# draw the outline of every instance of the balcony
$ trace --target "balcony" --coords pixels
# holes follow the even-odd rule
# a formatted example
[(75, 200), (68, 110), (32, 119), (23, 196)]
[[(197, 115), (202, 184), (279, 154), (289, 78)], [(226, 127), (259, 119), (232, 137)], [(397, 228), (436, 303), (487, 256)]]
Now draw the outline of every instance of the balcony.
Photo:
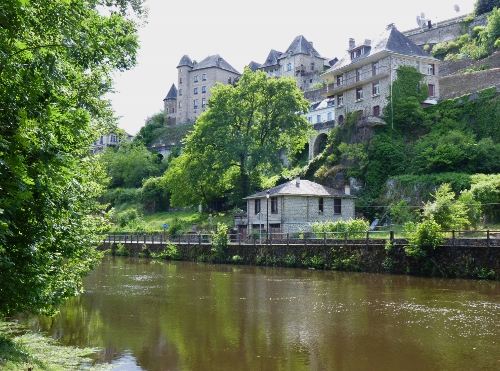
[(340, 85), (335, 82), (329, 84), (321, 90), (321, 95), (326, 96), (330, 96), (341, 92), (346, 90), (355, 88), (384, 78), (390, 76), (390, 69), (391, 68), (388, 66), (378, 68), (378, 73), (374, 76), (371, 69), (365, 72), (361, 75), (361, 79), (357, 80), (357, 76), (353, 75), (349, 77), (345, 77)]

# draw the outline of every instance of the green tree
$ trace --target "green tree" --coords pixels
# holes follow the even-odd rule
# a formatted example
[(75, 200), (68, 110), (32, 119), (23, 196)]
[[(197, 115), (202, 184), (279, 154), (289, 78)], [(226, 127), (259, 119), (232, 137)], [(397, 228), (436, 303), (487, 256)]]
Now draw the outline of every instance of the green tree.
[(146, 125), (142, 126), (137, 134), (134, 138), (134, 143), (141, 144), (147, 147), (152, 145), (154, 141), (158, 135), (158, 129), (163, 128), (165, 125), (166, 119), (166, 115), (164, 111), (161, 111), (148, 118)]
[(474, 14), (477, 16), (490, 12), (496, 7), (500, 8), (500, 0), (477, 0), (474, 6)]
[(241, 199), (260, 187), (261, 174), (272, 175), (280, 172), (283, 166), (280, 154), (301, 151), (307, 142), (307, 135), (311, 129), (311, 125), (301, 114), (309, 109), (310, 105), (296, 85), (295, 81), (290, 78), (268, 79), (265, 73), (259, 71), (254, 73), (247, 67), (236, 86), (218, 84), (213, 88), (208, 109), (196, 121), (193, 132), (187, 136), (184, 152), (178, 161), (187, 165), (187, 161), (182, 157), (194, 159), (196, 164), (202, 167), (195, 170), (193, 165), (184, 168), (176, 167), (176, 172), (196, 171), (197, 177), (179, 173), (176, 177), (166, 174), (171, 186), (174, 179), (179, 177), (195, 181), (189, 185), (198, 195), (187, 198), (188, 189), (184, 189), (185, 197), (176, 197), (176, 190), (172, 189), (172, 202), (180, 202), (186, 204), (200, 197), (198, 184), (202, 184), (205, 188), (211, 186), (220, 193), (224, 192), (217, 179), (231, 179), (229, 196), (233, 202), (238, 203)]
[(158, 156), (148, 151), (144, 146), (125, 143), (117, 147), (108, 147), (99, 157), (109, 177), (111, 178), (109, 186), (111, 188), (123, 187), (126, 188), (140, 188), (144, 180), (151, 177), (160, 175), (165, 170), (167, 162), (158, 158)]
[(428, 96), (428, 87), (424, 82), (424, 76), (412, 66), (401, 66), (396, 69), (397, 78), (392, 84), (391, 92), (388, 98), (388, 103), (384, 110), (384, 119), (392, 126), (390, 127), (407, 135), (413, 133), (424, 125), (426, 116), (421, 104)]
[(112, 89), (111, 82), (112, 72), (117, 69), (124, 70), (133, 66), (138, 45), (137, 40), (135, 14), (141, 14), (141, 0), (77, 0), (73, 1), (53, 0), (4, 0), (0, 6), (0, 143), (0, 315), (18, 311), (40, 312), (49, 311), (67, 297), (78, 294), (82, 288), (82, 277), (98, 263), (99, 254), (95, 248), (100, 239), (98, 235), (106, 225), (102, 207), (95, 201), (102, 192), (105, 175), (95, 158), (89, 157), (89, 149), (98, 135), (116, 129), (109, 102), (102, 98)]
[(425, 203), (424, 208), (423, 215), (429, 219), (433, 219), (442, 229), (461, 229), (470, 225), (471, 223), (468, 217), (468, 207), (460, 200), (456, 200), (456, 194), (451, 190), (451, 186), (447, 183), (443, 183), (433, 195), (434, 201)]

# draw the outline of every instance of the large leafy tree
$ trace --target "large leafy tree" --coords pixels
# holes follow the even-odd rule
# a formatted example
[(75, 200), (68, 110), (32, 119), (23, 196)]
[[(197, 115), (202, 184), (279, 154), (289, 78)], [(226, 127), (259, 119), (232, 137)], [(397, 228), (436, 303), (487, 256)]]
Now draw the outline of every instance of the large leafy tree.
[(475, 15), (481, 15), (485, 13), (487, 13), (491, 11), (496, 7), (500, 8), (500, 0), (477, 0), (474, 6), (474, 11)]
[[(172, 202), (189, 204), (207, 201), (199, 191), (196, 183), (212, 187), (219, 184), (212, 179), (219, 179), (225, 186), (227, 177), (231, 178), (229, 191), (231, 201), (236, 203), (259, 187), (262, 174), (268, 175), (277, 172), (283, 165), (281, 154), (301, 151), (309, 139), (307, 135), (312, 126), (301, 114), (307, 111), (310, 105), (296, 85), (295, 81), (289, 78), (269, 79), (263, 71), (253, 72), (247, 67), (242, 76), (235, 86), (218, 84), (213, 88), (208, 110), (199, 117), (192, 132), (186, 139), (186, 146), (184, 152), (168, 171), (167, 175), (172, 193)], [(184, 193), (192, 191), (191, 195), (184, 194), (181, 201), (176, 195), (173, 183), (176, 178), (190, 177), (182, 172), (199, 173), (190, 185), (190, 189), (183, 189)], [(186, 167), (186, 157), (195, 159), (196, 163)], [(212, 192), (225, 191), (222, 187), (217, 186)], [(168, 175), (169, 171), (178, 173), (176, 177)], [(193, 169), (197, 163), (199, 168)]]
[(102, 180), (106, 177), (95, 158), (89, 157), (91, 145), (99, 134), (114, 127), (113, 115), (109, 102), (101, 98), (111, 90), (111, 72), (117, 69), (123, 70), (134, 66), (137, 47), (137, 16), (143, 14), (140, 0), (4, 0), (0, 4), (0, 280), (0, 315), (17, 311), (42, 312), (50, 310), (64, 299), (77, 294), (81, 289), (82, 278), (98, 261), (99, 255), (95, 248), (99, 240), (98, 235), (105, 223), (105, 218), (100, 206), (94, 199), (103, 192)]

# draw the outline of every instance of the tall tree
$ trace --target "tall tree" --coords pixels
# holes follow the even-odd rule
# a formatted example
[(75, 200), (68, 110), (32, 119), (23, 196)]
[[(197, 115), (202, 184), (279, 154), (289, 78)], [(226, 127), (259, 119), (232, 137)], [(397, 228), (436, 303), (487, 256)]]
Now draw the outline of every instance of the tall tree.
[(477, 0), (474, 6), (474, 12), (476, 16), (478, 16), (491, 11), (496, 7), (500, 8), (500, 0)]
[(99, 240), (98, 235), (105, 223), (103, 211), (95, 199), (103, 190), (104, 173), (95, 158), (89, 157), (91, 145), (98, 135), (113, 128), (114, 121), (109, 102), (102, 97), (111, 90), (111, 72), (117, 69), (123, 70), (134, 66), (137, 47), (137, 20), (143, 15), (142, 0), (3, 0), (0, 5), (0, 256), (0, 315), (17, 311), (41, 312), (50, 310), (64, 299), (81, 291), (82, 278), (98, 261), (99, 254), (95, 248)]
[[(310, 105), (296, 85), (295, 81), (289, 78), (269, 79), (263, 71), (253, 72), (247, 67), (242, 76), (235, 86), (218, 84), (213, 89), (208, 108), (196, 121), (193, 132), (186, 138), (186, 145), (183, 156), (196, 158), (199, 164), (204, 165), (205, 161), (200, 159), (210, 159), (210, 164), (202, 168), (196, 181), (207, 184), (207, 180), (213, 178), (226, 179), (228, 175), (232, 177), (231, 188), (231, 198), (233, 202), (238, 202), (253, 190), (259, 188), (261, 175), (276, 172), (283, 166), (280, 154), (301, 151), (309, 139), (307, 135), (312, 126), (301, 114), (308, 111)], [(172, 202), (178, 200), (173, 189)], [(177, 171), (193, 171), (186, 167)], [(167, 171), (167, 179), (173, 179)], [(193, 201), (192, 196), (183, 199)], [(181, 158), (177, 163), (184, 163)], [(197, 188), (193, 186), (193, 191)]]

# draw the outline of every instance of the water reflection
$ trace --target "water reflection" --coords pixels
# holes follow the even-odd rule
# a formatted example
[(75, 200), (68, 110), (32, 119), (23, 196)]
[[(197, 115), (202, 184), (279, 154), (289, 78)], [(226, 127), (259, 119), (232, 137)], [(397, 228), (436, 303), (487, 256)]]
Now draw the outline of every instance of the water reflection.
[(500, 369), (500, 287), (498, 282), (428, 279), (412, 277), (291, 269), (170, 262), (161, 263), (127, 258), (108, 258), (85, 280), (85, 295), (68, 302), (56, 318), (32, 318), (29, 325), (34, 329), (49, 333), (66, 344), (101, 348), (100, 361), (117, 363), (116, 370), (449, 370)]

